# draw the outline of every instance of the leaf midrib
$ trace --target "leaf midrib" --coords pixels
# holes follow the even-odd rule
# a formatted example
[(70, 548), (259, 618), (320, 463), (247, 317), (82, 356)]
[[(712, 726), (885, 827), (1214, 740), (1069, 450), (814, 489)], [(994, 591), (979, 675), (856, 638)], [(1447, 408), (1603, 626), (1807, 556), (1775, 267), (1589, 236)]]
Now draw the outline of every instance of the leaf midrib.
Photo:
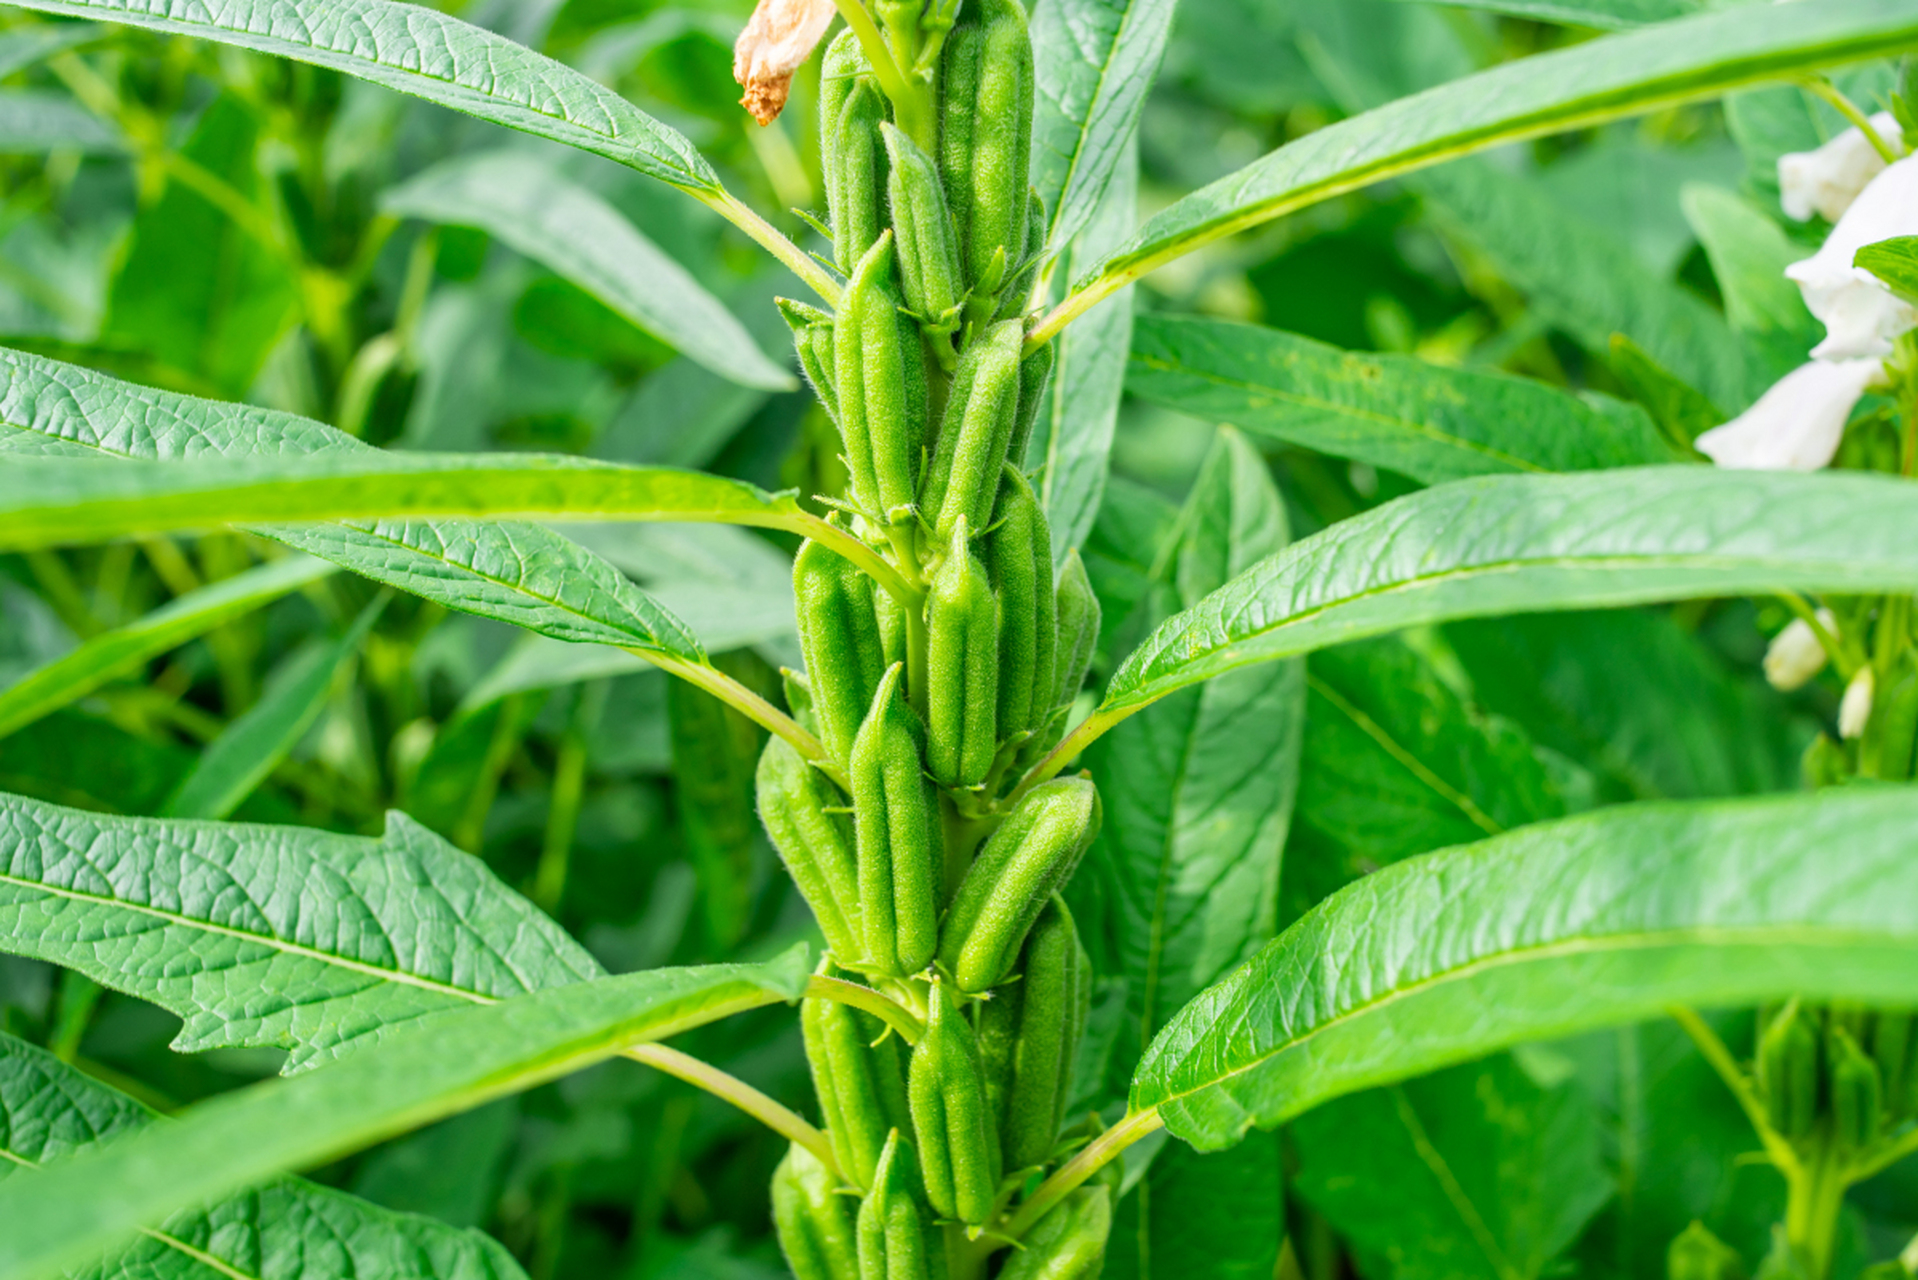
[(1307, 672), (1308, 687), (1323, 697), (1393, 759), (1411, 772), (1417, 780), (1454, 807), (1473, 824), (1490, 836), (1502, 835), (1507, 829), (1492, 818), (1468, 795), (1453, 787), (1375, 720), (1320, 678)]

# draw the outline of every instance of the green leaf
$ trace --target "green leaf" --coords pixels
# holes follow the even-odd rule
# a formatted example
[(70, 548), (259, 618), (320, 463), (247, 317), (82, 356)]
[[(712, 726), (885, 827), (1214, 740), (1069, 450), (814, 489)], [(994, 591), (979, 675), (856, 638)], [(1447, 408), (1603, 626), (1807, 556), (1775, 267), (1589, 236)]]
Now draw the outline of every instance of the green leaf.
[(1188, 685), (1248, 665), (1429, 622), (1521, 612), (1568, 610), (1775, 590), (1908, 591), (1918, 587), (1918, 490), (1903, 480), (1857, 473), (1787, 474), (1662, 467), (1555, 476), (1485, 477), (1458, 481), (1403, 498), (1341, 523), (1271, 558), (1159, 628), (1115, 673), (1100, 714), (1109, 721)]
[(1286, 1236), (1284, 1181), (1279, 1136), (1258, 1134), (1229, 1152), (1201, 1154), (1174, 1143), (1160, 1145), (1135, 1187), (1117, 1203), (1104, 1276), (1106, 1280), (1272, 1280)]
[[(125, 141), (67, 94), (35, 89), (0, 89), (0, 152), (27, 155), (66, 148), (88, 154), (110, 154), (125, 150)], [(0, 62), (5, 60), (5, 51), (0, 49)]]
[(699, 281), (596, 193), (576, 183), (538, 156), (516, 151), (495, 151), (444, 162), (383, 193), (380, 207), (389, 214), (478, 228), (572, 282), (632, 323), (672, 345), (703, 366), (736, 383), (753, 388), (788, 391), (799, 385), (789, 372), (766, 356), (742, 324)]
[(1157, 1107), (1171, 1132), (1205, 1150), (1231, 1145), (1249, 1125), (1274, 1126), (1343, 1094), (1416, 1076), (1520, 1042), (1641, 1020), (1677, 1003), (1731, 1007), (1799, 994), (1900, 1007), (1912, 1001), (1918, 962), (1918, 861), (1911, 857), (1918, 790), (1886, 788), (1750, 801), (1628, 806), (1548, 824), (1400, 863), (1346, 888), (1293, 927), (1253, 960), (1189, 1005), (1155, 1041), (1133, 1082), (1133, 1108)]
[(1918, 237), (1906, 236), (1883, 241), (1862, 247), (1855, 256), (1855, 265), (1874, 274), (1893, 291), (1908, 301), (1918, 304)]
[(1621, 30), (1693, 16), (1719, 6), (1710, 0), (1434, 0), (1438, 3), (1546, 21), (1586, 26), (1606, 30)]
[[(1050, 244), (1061, 248), (1091, 222), (1133, 145), (1146, 98), (1156, 79), (1170, 32), (1176, 0), (1052, 0), (1034, 12), (1031, 29), (1039, 90), (1033, 140), (1033, 182), (1051, 217)], [(1133, 231), (1130, 218), (1119, 237)], [(1115, 246), (1108, 244), (1095, 252), (1100, 255)]]
[[(429, 1218), (391, 1212), (344, 1193), (293, 1178), (279, 1178), (203, 1209), (188, 1209), (171, 1216), (136, 1242), (83, 1272), (96, 1277), (140, 1276), (160, 1280), (249, 1280), (333, 1280), (344, 1275), (377, 1275), (395, 1280), (523, 1280), (524, 1273), (504, 1248), (481, 1232), (455, 1228)], [(21, 1170), (93, 1149), (98, 1143), (146, 1128), (152, 1117), (140, 1104), (24, 1041), (0, 1034), (0, 1185), (30, 1182), (33, 1176)]]
[(1586, 400), (1539, 382), (1496, 373), (1444, 368), (1412, 357), (1351, 352), (1277, 330), (1207, 319), (1148, 315), (1139, 320), (1126, 386), (1141, 398), (1211, 421), (1227, 422), (1260, 438), (1370, 463), (1430, 484), (1480, 474), (1590, 470), (1668, 462), (1673, 456), (1642, 411), (1599, 397)]
[(314, 642), (294, 654), (271, 676), (259, 701), (207, 746), (193, 772), (161, 809), (162, 816), (216, 820), (226, 818), (290, 753), (321, 713), (332, 694), (343, 668), (353, 659), (385, 603), (382, 598), (366, 608), (344, 635), (329, 641)]
[(226, 1046), (268, 1046), (290, 1050), (289, 1071), (324, 1062), (365, 1039), (382, 1040), (398, 1024), (433, 1012), (508, 998), (602, 976), (601, 967), (554, 923), (494, 878), (485, 866), (397, 812), (379, 840), (304, 829), (93, 815), (15, 796), (0, 796), (0, 949), (74, 968), (103, 984), (164, 1006), (185, 1021), (174, 1047), (183, 1052)]
[(226, 0), (218, 5), (183, 7), (170, 0), (8, 0), (19, 7), (54, 14), (129, 25), (167, 34), (200, 38), (326, 67), (492, 122), (593, 152), (692, 193), (716, 193), (722, 188), (712, 170), (684, 136), (644, 113), (618, 94), (570, 68), (492, 32), (423, 7), (386, 0)]
[(38, 668), (0, 692), (0, 737), (82, 698), (109, 681), (133, 671), (151, 659), (336, 571), (334, 566), (310, 557), (295, 554), (257, 567), (181, 596), (133, 623), (96, 636), (64, 656)]
[(1823, 334), (1823, 326), (1810, 314), (1799, 287), (1785, 276), (1785, 268), (1806, 256), (1805, 249), (1792, 243), (1780, 225), (1746, 199), (1724, 188), (1705, 184), (1687, 184), (1681, 195), (1681, 205), (1711, 264), (1731, 325), (1749, 337), (1762, 361), (1756, 373), (1767, 380), (1780, 377), (1803, 364)]
[(5, 78), (63, 51), (84, 45), (100, 38), (102, 34), (101, 28), (83, 24), (63, 24), (58, 26), (21, 27), (0, 31), (0, 78)]
[(1733, 89), (1826, 66), (1894, 54), (1918, 41), (1918, 17), (1903, 0), (1834, 0), (1820, 5), (1764, 6), (1707, 15), (1597, 40), (1508, 63), (1316, 131), (1178, 201), (1149, 222), (1132, 241), (1074, 287), (1077, 294), (1050, 322), (1054, 327), (1122, 285), (1203, 244), (1357, 188), (1475, 150), (1720, 95)]
[(184, 1112), (176, 1123), (153, 1127), (0, 1186), (0, 1217), (10, 1225), (0, 1244), (0, 1277), (40, 1277), (113, 1246), (141, 1226), (293, 1168), (322, 1164), (410, 1129), (594, 1065), (623, 1051), (749, 1009), (799, 998), (811, 969), (803, 945), (769, 964), (659, 970), (556, 988), (487, 1007), (446, 1011), (390, 1032), (383, 1043), (321, 1070), (219, 1096)]

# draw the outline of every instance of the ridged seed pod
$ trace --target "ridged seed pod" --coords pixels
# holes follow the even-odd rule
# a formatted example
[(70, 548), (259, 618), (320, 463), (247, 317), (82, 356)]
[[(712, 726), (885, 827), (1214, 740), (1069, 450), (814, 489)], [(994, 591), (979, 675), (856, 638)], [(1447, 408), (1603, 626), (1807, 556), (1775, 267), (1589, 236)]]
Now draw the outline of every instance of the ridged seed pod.
[(925, 775), (923, 759), (924, 730), (902, 692), (903, 666), (894, 665), (886, 674), (852, 748), (850, 773), (855, 813), (856, 856), (865, 941), (863, 965), (884, 976), (903, 977), (922, 971), (936, 953), (938, 934), (937, 916), (943, 870), (943, 831), (935, 794)]
[(1052, 703), (1055, 710), (1069, 707), (1081, 690), (1098, 642), (1102, 618), (1101, 607), (1078, 552), (1075, 548), (1068, 552), (1059, 572), (1055, 596), (1058, 637), (1055, 652), (1055, 681)]
[(833, 342), (835, 322), (830, 314), (816, 307), (784, 298), (775, 300), (792, 333), (794, 344), (803, 372), (829, 417), (837, 424), (838, 419)]
[(962, 298), (957, 238), (936, 163), (903, 133), (889, 124), (881, 127), (888, 158), (890, 208), (904, 293), (908, 307), (925, 323), (934, 324), (955, 314)]
[(1090, 1185), (1075, 1191), (1044, 1217), (1023, 1237), (1020, 1250), (1012, 1254), (999, 1274), (999, 1280), (1095, 1280), (1101, 1273), (1112, 1221), (1111, 1192), (1105, 1185)]
[(1050, 528), (1037, 497), (1017, 466), (1005, 465), (996, 526), (985, 542), (989, 576), (1000, 601), (998, 732), (1001, 741), (1042, 727), (1052, 709), (1056, 680), (1054, 669), (1057, 630)]
[(1047, 401), (1047, 391), (1056, 360), (1056, 342), (1049, 342), (1022, 360), (1020, 370), (1019, 406), (1007, 454), (1008, 460), (1023, 471), (1030, 469), (1028, 456), (1037, 419)]
[(852, 479), (854, 504), (883, 526), (895, 510), (910, 505), (916, 498), (918, 465), (923, 451), (927, 408), (927, 392), (923, 345), (916, 326), (900, 313), (893, 271), (893, 238), (887, 230), (860, 261), (842, 296), (833, 343), (840, 428)]
[(976, 1226), (991, 1217), (1000, 1176), (998, 1143), (988, 1108), (980, 1059), (973, 1032), (961, 1012), (955, 1009), (943, 983), (933, 983), (926, 1033), (912, 1053), (909, 1071), (909, 1095), (915, 1139), (927, 1198), (937, 1217)]
[(815, 714), (823, 743), (836, 761), (845, 761), (886, 669), (872, 581), (838, 553), (820, 543), (808, 541), (795, 557), (793, 575), (797, 622)]
[(856, 1222), (857, 1251), (860, 1280), (931, 1280), (933, 1273), (932, 1239), (912, 1185), (911, 1152), (896, 1129), (886, 1142), (873, 1183), (858, 1212)]
[(959, 520), (965, 519), (976, 532), (990, 524), (1019, 409), (1020, 357), (1024, 330), (1014, 321), (996, 327), (960, 357), (919, 504), (941, 543), (949, 540)]
[(1089, 964), (1064, 901), (1055, 895), (1035, 924), (1024, 946), (1020, 965), (1021, 981), (1006, 990), (1018, 990), (1017, 1018), (1001, 1126), (1002, 1146), (1007, 1169), (1022, 1170), (1045, 1164), (1056, 1146), (1073, 1082), (1073, 1072), (1090, 1005)]
[(1759, 1040), (1757, 1059), (1757, 1081), (1765, 1102), (1769, 1124), (1781, 1135), (1794, 1141), (1809, 1134), (1816, 1120), (1819, 1096), (1819, 1037), (1809, 1018), (1793, 1000), (1763, 1028)]
[(1002, 291), (997, 319), (1012, 319), (1022, 316), (1030, 302), (1037, 279), (1048, 230), (1048, 215), (1043, 201), (1036, 191), (1031, 191), (1028, 198), (1027, 219), (1023, 261), (1010, 282)]
[(1097, 788), (1089, 779), (1060, 779), (1035, 788), (1018, 805), (971, 865), (948, 911), (939, 952), (940, 963), (964, 993), (979, 993), (998, 985), (1009, 973), (1032, 925), (1053, 894), (1067, 881), (1097, 833), (1102, 814)]
[[(959, 228), (969, 286), (990, 278), (993, 258), (1015, 265), (1025, 261), (1035, 77), (1026, 13), (1019, 0), (975, 0), (965, 6), (946, 44), (940, 161), (950, 205)], [(997, 282), (988, 292), (997, 294)]]
[(1845, 1029), (1837, 1028), (1829, 1034), (1827, 1040), (1830, 1071), (1834, 1136), (1841, 1146), (1856, 1150), (1867, 1148), (1877, 1135), (1883, 1096), (1883, 1082), (1877, 1066)]
[(810, 1152), (795, 1143), (775, 1171), (771, 1189), (774, 1222), (781, 1249), (796, 1280), (859, 1280), (853, 1209), (849, 1198), (838, 1193), (838, 1182)]
[[(825, 1125), (843, 1176), (861, 1189), (871, 1188), (888, 1133), (911, 1124), (903, 1059), (897, 1037), (888, 1037), (878, 1020), (834, 1001), (808, 997), (802, 1004), (802, 1038)], [(822, 967), (822, 973), (832, 977), (831, 967)]]
[(758, 812), (768, 836), (814, 915), (834, 956), (844, 963), (857, 963), (863, 954), (863, 941), (851, 823), (841, 811), (849, 804), (839, 789), (783, 738), (771, 737), (761, 755), (756, 778)]
[(886, 183), (884, 149), (879, 130), (887, 115), (884, 96), (854, 33), (846, 30), (831, 43), (823, 61), (820, 116), (822, 162), (836, 261), (842, 270), (850, 272), (876, 241), (884, 227)]
[(935, 780), (949, 787), (973, 787), (982, 784), (990, 772), (997, 749), (997, 690), (999, 678), (999, 605), (986, 570), (969, 549), (967, 520), (961, 518), (952, 534), (945, 562), (932, 580), (927, 596), (928, 664), (927, 684), (928, 726), (927, 768)]

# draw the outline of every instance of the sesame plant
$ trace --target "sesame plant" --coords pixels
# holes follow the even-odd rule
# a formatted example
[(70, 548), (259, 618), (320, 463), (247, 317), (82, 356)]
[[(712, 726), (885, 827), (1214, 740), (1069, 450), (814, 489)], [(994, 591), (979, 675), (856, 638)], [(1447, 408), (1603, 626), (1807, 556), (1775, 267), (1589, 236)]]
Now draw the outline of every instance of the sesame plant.
[(1918, 1273), (1918, 62), (1912, 0), (1503, 0), (1425, 5), (1389, 0), (769, 0), (744, 8), (334, 0), (7, 0), (0, 37), (0, 850), (0, 1276), (522, 1277), (792, 1274), (800, 1280), (1084, 1280), (1104, 1276), (1845, 1278)]

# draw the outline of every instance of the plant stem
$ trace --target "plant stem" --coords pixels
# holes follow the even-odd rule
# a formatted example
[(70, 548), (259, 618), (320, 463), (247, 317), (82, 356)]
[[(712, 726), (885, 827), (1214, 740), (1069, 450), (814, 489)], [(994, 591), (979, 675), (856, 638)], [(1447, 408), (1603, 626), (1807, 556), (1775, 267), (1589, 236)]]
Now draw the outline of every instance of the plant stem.
[(810, 997), (829, 1000), (861, 1010), (881, 1019), (909, 1044), (916, 1045), (925, 1033), (924, 1024), (917, 1016), (893, 999), (873, 989), (840, 979), (816, 975), (809, 980), (806, 994)]
[(793, 745), (801, 755), (843, 788), (850, 788), (844, 771), (832, 758), (817, 738), (758, 694), (712, 666), (629, 646), (628, 651), (707, 692)]
[(762, 1092), (708, 1063), (665, 1045), (645, 1044), (627, 1051), (625, 1056), (693, 1085), (729, 1103), (810, 1152), (836, 1177), (841, 1177), (831, 1145), (826, 1135), (803, 1118)]
[(782, 528), (831, 548), (875, 580), (911, 617), (923, 609), (925, 593), (923, 587), (916, 586), (898, 569), (850, 532), (808, 512), (800, 512), (768, 526)]
[(1763, 1107), (1745, 1075), (1722, 1040), (1696, 1012), (1686, 1007), (1674, 1006), (1667, 1012), (1690, 1037), (1730, 1090), (1765, 1147), (1767, 1157), (1790, 1179), (1798, 1177), (1801, 1171), (1800, 1162), (1788, 1142), (1771, 1128)]
[(837, 309), (841, 296), (841, 287), (831, 274), (799, 246), (782, 234), (755, 211), (722, 188), (715, 190), (688, 189), (690, 194), (731, 222), (791, 270), (829, 306)]
[(1004, 1234), (1015, 1241), (1023, 1236), (1053, 1207), (1131, 1145), (1162, 1127), (1163, 1123), (1155, 1107), (1121, 1119), (1046, 1180), (1006, 1223)]
[(1810, 1280), (1828, 1280), (1845, 1190), (1849, 1184), (1847, 1163), (1835, 1153), (1827, 1136), (1816, 1156), (1790, 1179), (1785, 1226), (1788, 1242), (1807, 1266)]
[(1878, 132), (1865, 113), (1823, 76), (1809, 76), (1802, 83), (1806, 89), (1833, 107), (1850, 123), (1857, 128), (1877, 153), (1889, 164), (1897, 162), (1901, 157)]
[(1054, 749), (1039, 761), (1002, 804), (1002, 808), (1010, 809), (1030, 791), (1053, 778), (1091, 743), (1132, 715), (1144, 709), (1148, 703), (1114, 712), (1097, 711), (1064, 737)]

